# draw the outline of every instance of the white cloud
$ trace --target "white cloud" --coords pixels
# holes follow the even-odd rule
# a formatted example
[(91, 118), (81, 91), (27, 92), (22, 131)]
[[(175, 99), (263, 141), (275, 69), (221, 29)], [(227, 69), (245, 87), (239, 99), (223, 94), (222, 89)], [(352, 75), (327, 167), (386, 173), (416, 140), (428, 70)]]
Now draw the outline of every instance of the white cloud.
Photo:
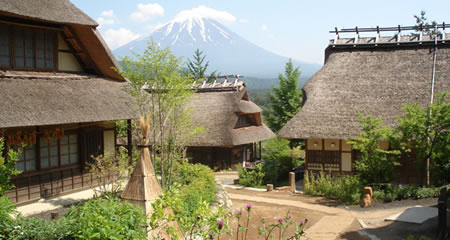
[(249, 21), (249, 20), (245, 18), (243, 18), (239, 19), (239, 22), (242, 23), (248, 23)]
[(164, 15), (164, 9), (161, 5), (157, 3), (152, 4), (154, 3), (145, 4), (139, 3), (137, 6), (138, 10), (134, 12), (130, 15), (130, 19), (137, 21), (143, 21), (141, 22), (147, 21), (155, 17), (162, 16)]
[(106, 11), (102, 11), (99, 18), (98, 17), (97, 21), (99, 24), (99, 28), (100, 28), (105, 25), (110, 25), (115, 23), (116, 16), (115, 15), (113, 10), (104, 10)]
[(203, 5), (198, 6), (189, 10), (184, 10), (178, 13), (175, 18), (176, 19), (180, 21), (184, 21), (186, 19), (193, 18), (191, 17), (208, 18), (213, 19), (221, 23), (226, 24), (230, 24), (236, 22), (236, 17), (226, 11), (220, 11), (215, 9), (209, 8)]
[(101, 12), (101, 16), (108, 17), (114, 17), (115, 15), (113, 10), (106, 10)]
[(263, 31), (267, 31), (268, 29), (267, 25), (263, 24), (261, 26), (261, 30)]
[(121, 28), (117, 29), (109, 29), (104, 32), (103, 36), (108, 45), (111, 49), (115, 49), (127, 43), (140, 37), (142, 35), (135, 33), (134, 33), (128, 29), (124, 28)]
[(110, 25), (115, 23), (115, 20), (111, 18), (109, 18), (99, 17), (97, 20), (98, 24), (99, 22), (100, 27), (104, 25)]

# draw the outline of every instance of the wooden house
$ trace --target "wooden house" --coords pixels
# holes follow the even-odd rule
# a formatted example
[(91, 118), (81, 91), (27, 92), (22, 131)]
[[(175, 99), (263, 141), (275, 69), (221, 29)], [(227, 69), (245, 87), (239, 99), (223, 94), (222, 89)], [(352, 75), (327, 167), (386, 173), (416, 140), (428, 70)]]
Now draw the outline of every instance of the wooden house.
[[(406, 104), (417, 102), (423, 106), (429, 104), (433, 94), (450, 89), (450, 40), (445, 33), (445, 26), (439, 25), (440, 30), (444, 33), (436, 36), (419, 33), (403, 34), (414, 27), (405, 27), (362, 29), (346, 29), (333, 31), (336, 35), (335, 39), (331, 40), (325, 51), (325, 65), (304, 85), (305, 101), (301, 111), (288, 122), (280, 131), (277, 136), (288, 139), (306, 139), (306, 169), (314, 172), (322, 169), (326, 172), (330, 171), (334, 174), (354, 174), (354, 161), (357, 154), (346, 141), (358, 136), (361, 132), (357, 110), (365, 115), (369, 114), (375, 117), (381, 117), (385, 125), (392, 127), (396, 126), (396, 117), (402, 115), (402, 107)], [(398, 182), (415, 183), (417, 179), (416, 164), (410, 159), (404, 157), (400, 160), (402, 165), (397, 172), (401, 173)], [(359, 37), (361, 31), (368, 35), (372, 33), (373, 37)], [(387, 142), (380, 142), (381, 148), (389, 148)], [(353, 34), (350, 38), (341, 37), (345, 34)]]
[(99, 25), (68, 0), (0, 0), (0, 136), (6, 140), (6, 148), (19, 148), (22, 144), (26, 145), (16, 166), (22, 173), (13, 179), (16, 188), (6, 193), (15, 203), (22, 203), (81, 189), (88, 187), (94, 180), (84, 168), (91, 156), (115, 150), (115, 120), (130, 119), (135, 117), (127, 104), (127, 95), (123, 88), (128, 82), (114, 70), (118, 65), (96, 28)]
[(258, 159), (261, 159), (261, 141), (275, 137), (274, 133), (262, 123), (261, 116), (261, 108), (259, 107), (250, 100), (244, 82), (238, 79), (230, 81), (224, 81), (202, 84), (198, 86), (192, 100), (188, 105), (193, 111), (193, 117), (194, 127), (203, 127), (205, 130), (191, 139), (187, 145), (188, 147), (187, 153), (192, 162), (205, 164), (214, 169), (226, 169), (231, 168), (235, 169), (236, 164), (245, 165)]

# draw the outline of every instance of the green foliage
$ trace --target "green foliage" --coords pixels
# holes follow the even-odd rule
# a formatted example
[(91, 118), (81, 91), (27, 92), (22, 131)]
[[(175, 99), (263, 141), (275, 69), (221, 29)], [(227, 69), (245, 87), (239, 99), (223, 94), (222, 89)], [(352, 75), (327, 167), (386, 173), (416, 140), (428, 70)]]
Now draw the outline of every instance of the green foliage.
[(262, 185), (263, 183), (264, 174), (263, 169), (263, 165), (261, 164), (257, 164), (253, 170), (248, 170), (239, 165), (238, 167), (239, 177), (239, 184), (248, 187), (257, 187)]
[(88, 163), (87, 167), (92, 175), (96, 180), (96, 184), (91, 185), (91, 189), (94, 191), (95, 197), (99, 197), (105, 194), (118, 195), (122, 190), (124, 182), (127, 181), (133, 170), (134, 164), (129, 165), (128, 154), (127, 149), (121, 146), (118, 151), (114, 153), (104, 153), (106, 154), (94, 158), (92, 163)]
[(5, 191), (14, 188), (14, 185), (11, 184), (11, 178), (21, 173), (22, 172), (18, 170), (14, 167), (22, 151), (20, 148), (18, 151), (16, 151), (10, 148), (7, 154), (8, 158), (7, 162), (6, 160), (3, 156), (4, 146), (4, 140), (1, 136), (0, 139), (0, 196), (4, 194)]
[(280, 178), (288, 176), (288, 173), (294, 168), (299, 166), (303, 164), (302, 156), (303, 151), (293, 150), (290, 149), (288, 140), (278, 138), (274, 138), (264, 142), (263, 145), (263, 154), (262, 158), (264, 159), (263, 166), (262, 170), (264, 174), (264, 182), (269, 183), (276, 184)]
[[(128, 129), (127, 120), (118, 120), (114, 123), (116, 124), (116, 129), (117, 137), (127, 137), (127, 131)], [(136, 121), (132, 120), (131, 123), (131, 127), (132, 129), (136, 129), (137, 127)]]
[(294, 69), (293, 64), (291, 59), (286, 63), (285, 70), (285, 75), (279, 74), (279, 87), (273, 87), (273, 93), (270, 93), (269, 100), (269, 107), (263, 111), (264, 116), (267, 123), (272, 130), (276, 132), (280, 130), (300, 109), (302, 105), (302, 92), (299, 88), (298, 83), (300, 74), (299, 67)]
[(72, 226), (73, 236), (78, 239), (146, 239), (146, 217), (142, 209), (135, 206), (127, 202), (119, 202), (119, 199), (115, 198), (109, 198), (107, 199), (101, 198), (88, 201), (81, 205), (73, 206), (65, 217), (74, 223)]
[[(399, 137), (398, 141), (404, 152), (410, 151), (411, 147), (414, 151), (419, 169), (426, 169), (426, 159), (430, 159), (431, 182), (437, 186), (450, 183), (450, 113), (449, 92), (445, 91), (436, 95), (436, 99), (434, 103), (423, 108), (418, 103), (405, 105), (404, 108), (405, 114), (398, 118), (399, 124), (397, 130)], [(424, 172), (422, 172), (422, 179), (424, 183)]]
[(205, 58), (207, 56), (202, 56), (203, 52), (198, 49), (197, 48), (193, 56), (193, 60), (192, 62), (189, 58), (187, 66), (190, 73), (195, 79), (198, 79), (205, 78), (205, 73), (208, 67), (209, 63), (208, 61), (204, 64)]
[(415, 31), (420, 32), (418, 31), (422, 31), (426, 34), (430, 34), (434, 35), (436, 33), (435, 29), (434, 29), (437, 24), (437, 22), (436, 21), (428, 22), (425, 11), (421, 11), (420, 14), (421, 15), (414, 15), (415, 21), (416, 19), (416, 24), (414, 27)]
[(333, 177), (326, 173), (325, 175), (323, 171), (318, 175), (305, 175), (304, 192), (309, 195), (314, 195), (323, 196), (331, 198), (337, 198), (347, 204), (352, 205), (359, 204), (359, 203), (363, 188), (357, 176), (345, 176)]
[[(149, 138), (151, 146), (151, 155), (152, 159), (160, 159), (161, 169), (160, 167), (161, 185), (164, 188), (170, 188), (173, 182), (172, 175), (175, 162), (183, 159), (184, 155), (186, 142), (201, 129), (193, 129), (192, 122), (191, 109), (186, 108), (186, 102), (190, 101), (193, 91), (191, 87), (194, 81), (189, 74), (185, 75), (181, 66), (181, 59), (174, 56), (167, 47), (163, 49), (155, 42), (150, 42), (143, 55), (135, 54), (135, 60), (125, 57), (122, 62), (124, 66), (120, 73), (131, 82), (127, 90), (134, 100), (134, 106), (141, 116), (149, 116), (151, 129)], [(149, 93), (141, 89), (144, 87), (148, 89)]]
[(9, 200), (7, 196), (0, 196), (0, 239), (7, 239), (7, 237), (6, 237), (10, 230), (12, 225), (13, 225), (13, 216), (17, 215), (17, 213), (15, 209), (15, 204)]
[[(159, 202), (155, 204), (159, 212), (155, 212), (152, 217), (154, 224), (154, 228), (164, 228), (165, 226), (164, 222), (170, 222), (176, 220), (179, 224), (183, 231), (187, 231), (197, 220), (196, 216), (210, 208), (211, 204), (215, 204), (216, 187), (213, 172), (209, 167), (199, 164), (192, 164), (185, 161), (180, 162), (176, 162), (174, 167), (173, 182), (174, 187), (166, 191)], [(169, 216), (165, 211), (169, 206), (173, 211), (173, 216)], [(160, 166), (156, 160), (155, 171), (159, 172)], [(212, 216), (217, 213), (207, 213)], [(157, 221), (163, 221), (161, 223)]]
[(372, 201), (389, 202), (396, 200), (411, 199), (434, 198), (439, 196), (440, 192), (440, 188), (429, 188), (413, 186), (409, 185), (401, 186), (396, 186), (389, 184), (383, 187), (376, 186), (373, 190), (373, 196)]
[(392, 181), (394, 177), (394, 167), (398, 165), (397, 158), (401, 151), (393, 150), (387, 150), (381, 149), (379, 145), (382, 140), (388, 140), (392, 138), (393, 134), (391, 129), (387, 127), (381, 127), (382, 123), (381, 118), (374, 118), (369, 115), (364, 117), (359, 111), (358, 114), (360, 121), (362, 132), (359, 137), (352, 141), (347, 142), (351, 144), (353, 149), (357, 150), (361, 153), (355, 164), (356, 172), (360, 180), (363, 184), (374, 183), (388, 183)]
[(73, 227), (77, 223), (72, 222), (68, 219), (64, 218), (57, 220), (47, 221), (39, 218), (27, 217), (19, 216), (14, 222), (14, 227), (8, 228), (8, 239), (13, 240), (66, 240), (73, 239), (72, 235), (73, 233)]

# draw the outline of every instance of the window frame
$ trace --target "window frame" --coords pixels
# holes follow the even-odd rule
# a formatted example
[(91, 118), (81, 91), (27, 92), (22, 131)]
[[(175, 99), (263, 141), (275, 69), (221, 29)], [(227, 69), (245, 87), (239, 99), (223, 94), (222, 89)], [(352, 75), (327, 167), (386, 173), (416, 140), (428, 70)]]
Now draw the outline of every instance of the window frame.
[[(77, 158), (76, 162), (72, 163), (70, 160), (70, 149), (68, 154), (69, 158), (69, 163), (67, 164), (62, 164), (61, 143), (61, 138), (56, 139), (57, 143), (57, 159), (58, 163), (57, 166), (51, 166), (51, 160), (50, 155), (51, 151), (50, 149), (50, 145), (47, 145), (48, 152), (49, 156), (48, 161), (48, 166), (44, 168), (43, 166), (42, 168), (42, 163), (44, 160), (41, 155), (42, 147), (42, 145), (40, 141), (39, 148), (39, 169), (41, 170), (54, 169), (69, 166), (76, 165), (80, 163), (80, 142), (79, 144), (80, 139), (79, 135), (76, 133), (66, 133), (64, 137), (68, 137), (74, 135), (77, 137)], [(39, 141), (44, 137), (40, 136)], [(70, 140), (69, 142), (68, 146), (69, 144), (70, 146)]]
[[(58, 31), (50, 29), (36, 27), (16, 25), (17, 24), (0, 22), (0, 27), (5, 27), (8, 34), (9, 63), (9, 65), (0, 65), (0, 69), (20, 70), (31, 71), (57, 71), (58, 67)], [(26, 60), (24, 60), (24, 66), (17, 66), (16, 59), (16, 31), (19, 31), (22, 30), (25, 36), (27, 33), (31, 33), (31, 37), (33, 57), (33, 67), (27, 67)], [(38, 59), (37, 36), (39, 31), (44, 34), (44, 67), (38, 67)], [(48, 35), (50, 35), (51, 40), (53, 46), (52, 51), (53, 67), (46, 67), (48, 58), (46, 54), (47, 53), (46, 44), (47, 44), (46, 40)], [(25, 37), (24, 38), (24, 54), (23, 58), (26, 59), (26, 54)]]

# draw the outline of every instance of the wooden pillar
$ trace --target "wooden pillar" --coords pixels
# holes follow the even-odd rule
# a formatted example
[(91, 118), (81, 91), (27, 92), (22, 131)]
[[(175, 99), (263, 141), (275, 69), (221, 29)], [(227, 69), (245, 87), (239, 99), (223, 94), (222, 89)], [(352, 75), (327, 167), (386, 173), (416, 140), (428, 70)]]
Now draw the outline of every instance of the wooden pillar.
[(132, 150), (132, 130), (131, 119), (127, 119), (127, 146), (129, 161), (131, 164)]
[(289, 182), (290, 190), (293, 192), (295, 192), (296, 189), (295, 174), (294, 172), (289, 172)]

